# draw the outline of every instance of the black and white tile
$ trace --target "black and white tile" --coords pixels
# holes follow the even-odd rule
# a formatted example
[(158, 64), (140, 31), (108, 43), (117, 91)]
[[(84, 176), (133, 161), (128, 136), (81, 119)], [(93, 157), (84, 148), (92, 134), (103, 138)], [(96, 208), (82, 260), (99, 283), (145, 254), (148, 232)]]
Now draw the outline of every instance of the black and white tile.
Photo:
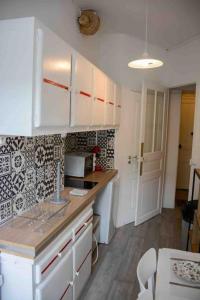
[(13, 214), (13, 208), (12, 199), (9, 199), (9, 200), (2, 202), (0, 202), (0, 222), (1, 224), (4, 223), (11, 218), (12, 218)]
[(44, 181), (42, 181), (38, 183), (36, 187), (36, 202), (39, 203), (40, 203), (45, 200), (46, 194), (46, 186)]
[(114, 167), (114, 150), (115, 130), (113, 129), (109, 130), (105, 130), (95, 131), (83, 132), (73, 133), (67, 134), (65, 141), (65, 152), (74, 152), (78, 151), (91, 152), (94, 146), (98, 145), (101, 149), (101, 152), (99, 156), (96, 161), (96, 163), (102, 167), (104, 169), (113, 169)]
[(43, 201), (46, 197), (51, 195), (55, 190), (55, 163), (61, 160), (61, 173), (62, 179), (61, 188), (63, 188), (64, 160), (64, 142), (61, 135), (50, 135), (52, 136), (24, 137), (7, 137), (4, 145), (0, 146), (0, 224), (3, 223), (14, 215), (20, 214), (25, 210), (31, 207), (37, 203)]
[(24, 153), (23, 153), (19, 150), (12, 152), (11, 157), (12, 157), (11, 161), (12, 167), (12, 172), (13, 172), (19, 173), (25, 170), (25, 160)]
[(3, 176), (7, 175), (11, 173), (11, 154), (9, 153), (5, 154), (1, 154), (0, 157), (0, 177)]
[(20, 214), (25, 210), (26, 206), (26, 201), (25, 197), (23, 193), (20, 193), (16, 195), (13, 200), (13, 215), (18, 215)]
[(45, 154), (46, 154), (45, 150), (45, 146), (41, 144), (37, 144), (35, 148), (35, 163), (37, 168), (38, 166), (38, 168), (43, 166), (45, 162), (46, 159)]
[(14, 195), (13, 190), (13, 184), (12, 177), (11, 175), (7, 175), (7, 176), (0, 177), (0, 203), (6, 200), (10, 200), (13, 196)]
[(21, 171), (20, 173), (13, 172), (11, 175), (12, 181), (12, 186), (13, 194), (15, 195), (19, 193), (19, 192), (23, 192), (25, 188), (25, 179), (26, 173), (25, 171)]

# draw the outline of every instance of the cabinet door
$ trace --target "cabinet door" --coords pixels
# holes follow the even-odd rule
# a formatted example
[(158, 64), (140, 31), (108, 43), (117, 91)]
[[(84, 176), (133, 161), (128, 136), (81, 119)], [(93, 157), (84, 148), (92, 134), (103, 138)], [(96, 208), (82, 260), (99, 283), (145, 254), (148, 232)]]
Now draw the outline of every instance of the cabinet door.
[(59, 299), (72, 300), (73, 298), (72, 286), (73, 276), (73, 260), (72, 251), (70, 250), (61, 260), (60, 262), (48, 276), (43, 282), (36, 287), (36, 295), (35, 299), (38, 300), (61, 300)]
[(91, 271), (91, 266), (92, 244), (92, 224), (89, 225), (89, 226), (79, 238), (76, 242), (73, 248), (73, 252), (75, 275), (73, 288), (74, 298), (75, 300), (78, 299), (90, 275)]
[(96, 126), (100, 125), (104, 125), (104, 117), (105, 109), (106, 89), (106, 76), (102, 71), (95, 67), (94, 68), (94, 95), (93, 110), (92, 117), (93, 115), (92, 121), (92, 125), (96, 125)]
[(35, 127), (65, 127), (69, 125), (70, 103), (70, 91), (71, 69), (71, 49), (63, 40), (47, 28), (40, 24), (36, 32), (36, 43), (37, 47), (36, 54), (36, 92), (35, 115)]
[(115, 85), (113, 81), (109, 78), (107, 78), (106, 83), (106, 100), (105, 117), (105, 125), (114, 125), (114, 115), (115, 97)]
[(92, 119), (93, 89), (93, 67), (91, 63), (79, 54), (73, 52), (72, 77), (72, 86), (71, 109), (71, 126), (87, 126), (91, 125)]
[(114, 125), (119, 126), (120, 124), (121, 107), (121, 87), (120, 85), (116, 85), (116, 95), (115, 112), (114, 121)]

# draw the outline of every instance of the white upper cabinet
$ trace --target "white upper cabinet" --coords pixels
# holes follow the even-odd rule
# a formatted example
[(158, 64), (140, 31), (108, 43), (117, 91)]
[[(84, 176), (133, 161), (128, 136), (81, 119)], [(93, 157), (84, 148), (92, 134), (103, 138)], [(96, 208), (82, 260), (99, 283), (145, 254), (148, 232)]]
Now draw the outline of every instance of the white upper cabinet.
[(113, 126), (114, 124), (114, 117), (115, 99), (115, 84), (111, 79), (107, 77), (106, 84), (106, 99), (105, 116), (105, 125), (109, 126)]
[(69, 123), (70, 87), (71, 61), (71, 51), (65, 42), (44, 26), (34, 18), (32, 17), (17, 19), (0, 21), (0, 79), (1, 85), (0, 92), (1, 110), (0, 135), (17, 135), (32, 136), (32, 135), (56, 133), (66, 131), (66, 127)]
[(35, 114), (35, 121), (34, 125), (37, 127), (65, 127), (69, 126), (70, 102), (71, 68), (71, 49), (65, 42), (47, 28), (40, 24), (36, 30), (36, 91)]
[[(120, 98), (115, 90), (115, 83), (100, 70), (73, 49), (58, 36), (33, 17), (14, 19), (0, 21), (0, 123), (0, 135), (33, 136), (46, 134), (65, 133), (71, 130), (69, 126), (83, 129), (90, 126), (102, 127), (105, 126), (110, 127), (119, 125)], [(115, 96), (118, 98), (115, 106)]]
[(93, 100), (92, 125), (99, 126), (104, 125), (105, 110), (106, 94), (106, 75), (100, 70), (96, 67), (94, 65), (94, 98)]
[(32, 101), (34, 85), (33, 77), (34, 61), (33, 62), (34, 54), (34, 18), (26, 18), (22, 19), (0, 21), (0, 97), (0, 135), (32, 135)]
[(116, 100), (115, 104), (115, 108), (114, 123), (115, 126), (119, 126), (120, 125), (120, 121), (121, 107), (121, 87), (120, 85), (116, 85), (116, 96), (115, 100)]
[(93, 65), (86, 59), (75, 51), (73, 52), (72, 69), (72, 83), (71, 106), (71, 127), (78, 126), (90, 126), (92, 122), (92, 116), (93, 94)]

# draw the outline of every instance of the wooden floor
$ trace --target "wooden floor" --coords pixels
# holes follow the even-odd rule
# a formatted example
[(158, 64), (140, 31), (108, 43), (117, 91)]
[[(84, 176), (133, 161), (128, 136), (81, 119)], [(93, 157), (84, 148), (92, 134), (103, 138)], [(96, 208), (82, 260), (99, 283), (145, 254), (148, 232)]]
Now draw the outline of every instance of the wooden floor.
[(168, 209), (164, 209), (162, 214), (137, 227), (132, 224), (127, 225), (117, 230), (117, 231), (111, 242), (108, 246), (100, 246), (100, 255), (99, 260), (94, 269), (88, 283), (85, 288), (80, 299), (85, 300), (133, 300), (137, 299), (138, 289), (138, 285), (136, 275), (136, 268), (139, 260), (143, 253), (151, 247), (158, 249), (161, 248), (173, 248), (180, 249), (181, 214), (179, 208), (172, 210)]

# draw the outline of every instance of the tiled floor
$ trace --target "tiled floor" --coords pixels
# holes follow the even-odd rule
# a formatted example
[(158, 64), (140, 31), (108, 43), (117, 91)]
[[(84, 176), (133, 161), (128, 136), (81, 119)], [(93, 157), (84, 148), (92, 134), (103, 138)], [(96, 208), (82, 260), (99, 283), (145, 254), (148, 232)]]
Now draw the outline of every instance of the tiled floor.
[(143, 253), (151, 247), (160, 248), (173, 248), (180, 249), (181, 216), (180, 209), (176, 209), (172, 210), (164, 208), (162, 214), (137, 227), (132, 224), (130, 224), (118, 229), (110, 245), (106, 246), (100, 246), (100, 255), (99, 260), (95, 267), (87, 285), (84, 290), (80, 299), (83, 300), (133, 300), (137, 299), (138, 289), (138, 285), (136, 275), (136, 268), (139, 260)]

